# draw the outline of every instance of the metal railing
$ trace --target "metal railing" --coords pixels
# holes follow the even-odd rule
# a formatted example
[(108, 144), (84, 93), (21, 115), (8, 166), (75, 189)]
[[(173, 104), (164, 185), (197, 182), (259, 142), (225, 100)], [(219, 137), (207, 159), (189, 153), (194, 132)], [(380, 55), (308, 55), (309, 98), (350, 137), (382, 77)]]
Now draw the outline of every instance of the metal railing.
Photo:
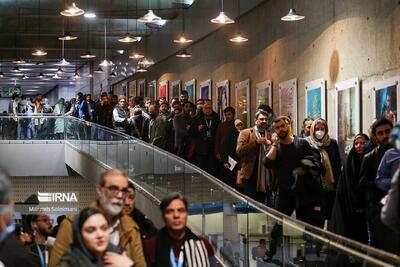
[[(0, 118), (0, 139), (13, 137), (17, 140), (25, 135), (18, 135), (25, 126), (17, 126), (20, 122), (44, 119), (42, 124), (47, 123), (45, 128), (36, 127), (40, 134), (35, 133), (34, 138), (65, 139), (65, 144), (85, 153), (108, 168), (119, 168), (125, 170), (133, 182), (154, 202), (158, 202), (169, 192), (180, 191), (187, 197), (190, 204), (189, 226), (197, 233), (206, 236), (214, 247), (217, 254), (227, 266), (263, 266), (263, 259), (258, 256), (256, 247), (260, 239), (266, 239), (268, 245), (272, 228), (276, 223), (283, 226), (277, 253), (272, 259), (273, 264), (287, 266), (305, 266), (311, 264), (318, 266), (400, 266), (400, 257), (310, 225), (283, 214), (251, 199), (195, 166), (172, 154), (125, 134), (120, 133), (108, 128), (72, 117), (51, 116), (47, 117), (19, 117), (17, 121), (12, 117), (4, 117)], [(58, 135), (54, 130), (57, 122), (64, 127), (64, 132)], [(16, 129), (9, 129), (10, 125)]]

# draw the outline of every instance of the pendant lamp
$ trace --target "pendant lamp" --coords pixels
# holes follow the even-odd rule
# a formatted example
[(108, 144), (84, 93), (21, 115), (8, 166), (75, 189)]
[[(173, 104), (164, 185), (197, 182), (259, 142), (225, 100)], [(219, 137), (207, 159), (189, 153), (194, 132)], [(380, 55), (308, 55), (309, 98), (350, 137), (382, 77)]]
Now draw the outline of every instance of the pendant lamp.
[(221, 0), (221, 10), (218, 16), (217, 17), (210, 20), (212, 23), (219, 24), (230, 24), (234, 23), (234, 20), (228, 17), (224, 12), (224, 0)]

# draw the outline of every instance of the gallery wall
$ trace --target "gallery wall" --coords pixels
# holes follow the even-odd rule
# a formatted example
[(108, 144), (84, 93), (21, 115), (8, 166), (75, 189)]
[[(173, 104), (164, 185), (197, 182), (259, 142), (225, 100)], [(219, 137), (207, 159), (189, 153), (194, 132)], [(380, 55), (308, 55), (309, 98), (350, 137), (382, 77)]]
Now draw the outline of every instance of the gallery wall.
[[(284, 22), (279, 19), (288, 11), (292, 1), (270, 0), (263, 3), (240, 18), (240, 28), (249, 39), (248, 43), (238, 44), (230, 43), (229, 39), (238, 27), (238, 23), (223, 27), (187, 48), (194, 57), (187, 59), (177, 58), (173, 55), (150, 67), (148, 72), (137, 74), (124, 81), (144, 79), (148, 82), (156, 79), (158, 83), (167, 79), (170, 83), (175, 80), (188, 81), (196, 78), (197, 88), (201, 81), (211, 79), (213, 86), (213, 102), (216, 97), (215, 83), (225, 80), (230, 80), (230, 104), (235, 105), (235, 83), (249, 79), (250, 83), (251, 114), (255, 113), (255, 85), (266, 80), (271, 80), (273, 84), (273, 109), (277, 114), (279, 110), (278, 84), (296, 78), (297, 84), (298, 118), (297, 122), (298, 130), (305, 115), (305, 83), (317, 79), (325, 79), (327, 88), (327, 117), (331, 135), (335, 136), (336, 124), (335, 84), (356, 77), (360, 80), (361, 94), (359, 105), (361, 104), (360, 125), (365, 133), (373, 119), (372, 99), (371, 93), (375, 83), (400, 74), (400, 8), (397, 0), (295, 0), (296, 9), (307, 18), (297, 22)], [(114, 85), (121, 87), (121, 83)]]

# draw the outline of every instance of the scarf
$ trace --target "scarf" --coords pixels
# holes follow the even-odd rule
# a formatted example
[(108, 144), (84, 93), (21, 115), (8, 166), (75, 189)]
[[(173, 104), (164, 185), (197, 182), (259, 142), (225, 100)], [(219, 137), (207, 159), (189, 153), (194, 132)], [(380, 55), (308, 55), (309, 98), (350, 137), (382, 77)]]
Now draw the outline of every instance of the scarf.
[[(257, 175), (257, 180), (256, 191), (259, 192), (266, 192), (266, 181), (269, 180), (267, 176), (268, 174), (267, 170), (263, 166), (263, 158), (264, 158), (267, 151), (267, 150), (266, 146), (262, 144), (260, 148), (258, 150), (258, 159), (257, 168), (258, 166)], [(257, 127), (258, 126), (254, 126), (254, 131), (257, 138), (261, 137), (261, 135)], [(265, 132), (265, 136), (266, 138), (267, 131), (266, 129)]]
[[(184, 237), (185, 241), (181, 248), (181, 252), (184, 256), (183, 266), (192, 267), (209, 267), (210, 265), (207, 251), (204, 244), (190, 229), (186, 227)], [(156, 257), (157, 261), (155, 264), (156, 267), (168, 267), (172, 266), (170, 260), (171, 245), (170, 244), (170, 239), (166, 226), (159, 231), (157, 236), (156, 247)]]
[[(322, 184), (324, 189), (330, 191), (334, 189), (335, 178), (334, 177), (330, 161), (329, 156), (327, 152), (324, 147), (330, 146), (331, 140), (328, 134), (328, 126), (325, 120), (321, 119), (316, 119), (312, 124), (310, 131), (310, 136), (306, 138), (312, 148), (317, 149), (320, 153), (321, 158), (321, 162), (325, 168), (326, 172), (322, 180)], [(325, 134), (321, 141), (315, 138), (315, 127), (317, 123), (323, 123), (325, 127)]]

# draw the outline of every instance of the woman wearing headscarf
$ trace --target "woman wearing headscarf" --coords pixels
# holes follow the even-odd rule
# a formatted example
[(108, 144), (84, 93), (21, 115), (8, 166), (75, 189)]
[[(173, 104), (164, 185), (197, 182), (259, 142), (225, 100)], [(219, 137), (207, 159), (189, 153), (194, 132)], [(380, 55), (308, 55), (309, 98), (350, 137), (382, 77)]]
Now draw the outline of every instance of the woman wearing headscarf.
[(329, 227), (330, 230), (336, 233), (360, 242), (366, 243), (368, 238), (367, 231), (367, 224), (364, 209), (364, 200), (362, 193), (358, 187), (359, 181), (359, 176), (362, 159), (366, 152), (365, 144), (369, 139), (367, 135), (361, 133), (355, 136), (353, 143), (353, 146), (348, 155), (344, 164), (337, 186), (336, 196)]
[(103, 214), (98, 209), (92, 208), (85, 208), (74, 218), (73, 225), (73, 243), (70, 249), (62, 258), (58, 266), (59, 267), (100, 267), (112, 264), (112, 266), (127, 267), (134, 266), (134, 262), (123, 252), (121, 248), (115, 246), (110, 243), (110, 229), (107, 221)]
[(341, 162), (338, 144), (336, 140), (331, 138), (328, 133), (328, 125), (324, 119), (321, 118), (314, 121), (311, 126), (310, 132), (310, 136), (305, 139), (309, 142), (311, 147), (316, 149), (320, 152), (321, 160), (322, 164), (326, 170), (325, 174), (322, 178), (322, 183), (324, 191), (324, 199), (325, 219), (330, 219), (331, 212), (335, 197), (335, 191), (336, 183), (340, 175), (341, 169)]

